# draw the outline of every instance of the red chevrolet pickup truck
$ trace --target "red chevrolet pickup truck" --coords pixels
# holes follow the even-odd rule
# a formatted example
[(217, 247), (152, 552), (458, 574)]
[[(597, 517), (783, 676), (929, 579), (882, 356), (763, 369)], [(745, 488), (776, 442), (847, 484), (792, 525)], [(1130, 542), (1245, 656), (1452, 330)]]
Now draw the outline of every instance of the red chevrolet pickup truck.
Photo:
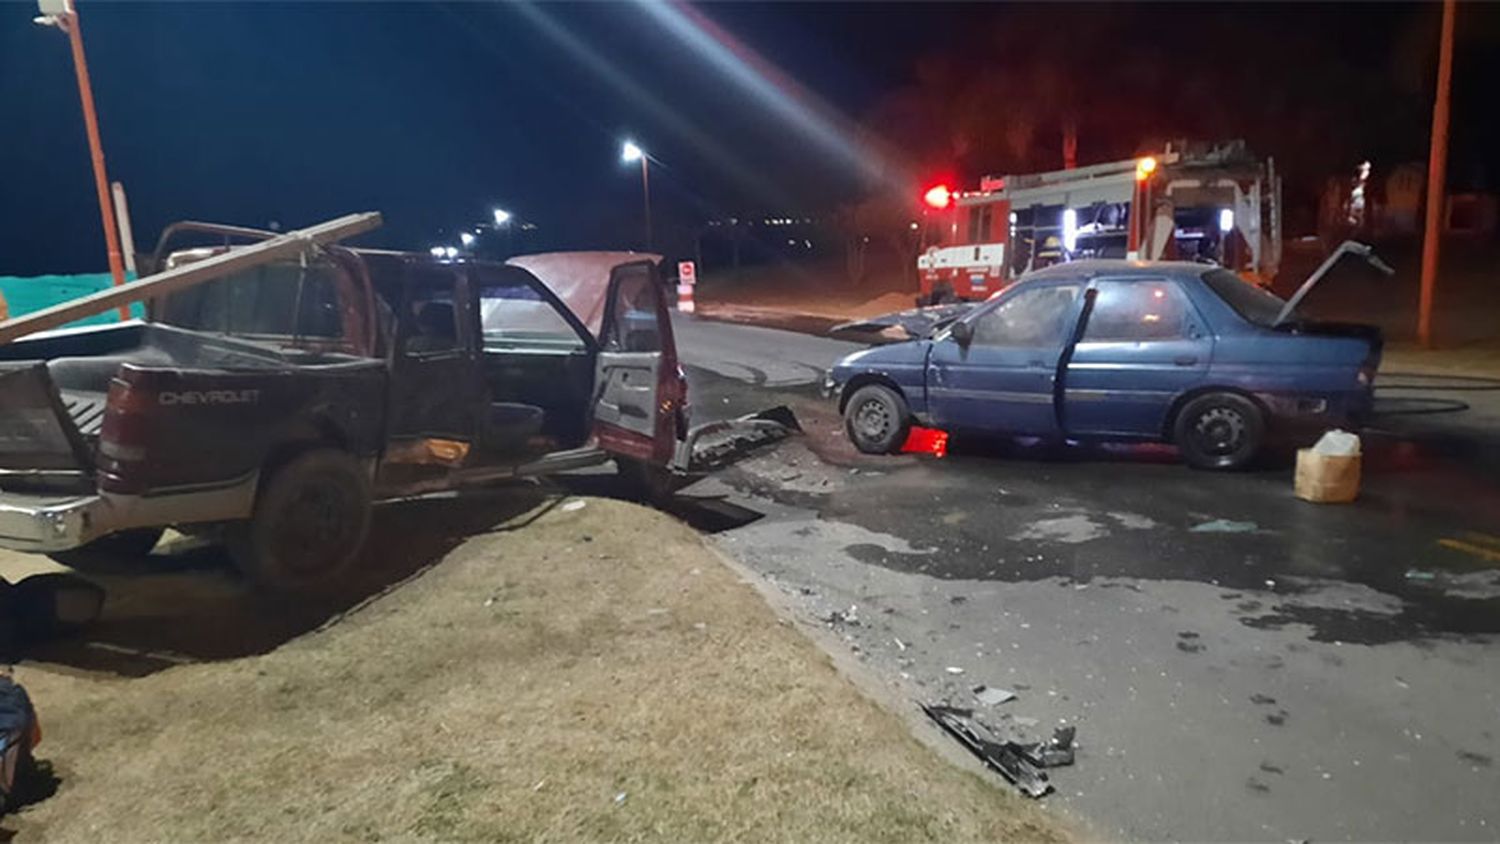
[(160, 255), (160, 273), (135, 283), (150, 300), (145, 321), (37, 333), (0, 347), (0, 546), (78, 561), (83, 554), (145, 554), (167, 527), (223, 538), (238, 565), (257, 582), (278, 590), (314, 590), (337, 579), (353, 561), (368, 528), (372, 501), (614, 461), (639, 479), (657, 479), (688, 466), (694, 437), (686, 425), (686, 394), (655, 256), (627, 253), (560, 253), (517, 258), (506, 264), (320, 244), (303, 236), (188, 223), (173, 230), (215, 237), (220, 245)]

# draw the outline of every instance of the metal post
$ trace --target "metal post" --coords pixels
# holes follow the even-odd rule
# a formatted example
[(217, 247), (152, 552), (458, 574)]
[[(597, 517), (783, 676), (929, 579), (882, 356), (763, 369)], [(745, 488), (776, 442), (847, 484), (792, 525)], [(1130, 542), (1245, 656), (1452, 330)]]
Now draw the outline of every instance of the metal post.
[(1437, 85), (1433, 112), (1427, 180), (1426, 214), (1421, 269), (1418, 323), (1418, 336), (1422, 347), (1432, 347), (1432, 312), (1436, 275), (1439, 263), (1440, 241), (1444, 205), (1450, 108), (1455, 0), (1444, 0)]
[[(105, 166), (105, 161), (89, 75), (87, 69), (79, 16), (69, 3), (69, 11), (57, 17), (59, 26), (64, 29), (69, 38), (91, 156), (97, 194), (107, 250), (109, 267), (114, 285), (123, 285), (125, 281), (123, 261)], [(122, 321), (129, 318), (128, 306), (121, 306), (118, 312)]]
[(653, 242), (651, 208), (649, 189), (649, 156), (643, 154), (641, 158), (643, 186), (643, 196), (645, 216), (645, 248), (649, 253), (653, 248)]
[(125, 269), (130, 274), (136, 274), (137, 270), (133, 232), (124, 188), (122, 182), (116, 181), (111, 183), (115, 212), (117, 218)]

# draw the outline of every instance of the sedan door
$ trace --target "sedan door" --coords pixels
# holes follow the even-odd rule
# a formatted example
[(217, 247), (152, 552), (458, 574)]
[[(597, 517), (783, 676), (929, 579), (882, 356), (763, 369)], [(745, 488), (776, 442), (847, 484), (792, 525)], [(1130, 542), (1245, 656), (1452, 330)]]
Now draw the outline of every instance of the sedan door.
[(1214, 342), (1203, 320), (1177, 282), (1162, 277), (1100, 279), (1094, 282), (1095, 299), (1079, 342), (1075, 345), (1066, 370), (1062, 422), (1067, 434), (1159, 437), (1163, 432), (1167, 412), (1177, 397), (1200, 382), (1209, 368)]
[(942, 427), (1042, 436), (1058, 433), (1054, 396), (1059, 363), (1077, 319), (1082, 282), (1021, 285), (966, 320), (972, 337), (961, 343), (952, 329), (934, 341), (927, 369), (928, 402), (935, 421)]

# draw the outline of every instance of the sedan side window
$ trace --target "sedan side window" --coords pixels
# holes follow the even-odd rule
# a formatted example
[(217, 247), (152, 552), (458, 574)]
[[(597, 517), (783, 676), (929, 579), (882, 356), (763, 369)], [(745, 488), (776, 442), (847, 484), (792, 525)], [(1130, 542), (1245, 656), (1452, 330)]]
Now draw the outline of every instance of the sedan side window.
[(1097, 297), (1082, 339), (1086, 342), (1140, 342), (1179, 339), (1187, 334), (1187, 305), (1177, 284), (1166, 280), (1106, 281), (1096, 283)]
[(1018, 292), (978, 319), (974, 327), (974, 343), (979, 345), (1005, 347), (1041, 347), (1061, 344), (1069, 315), (1080, 290), (1080, 284), (1039, 287)]

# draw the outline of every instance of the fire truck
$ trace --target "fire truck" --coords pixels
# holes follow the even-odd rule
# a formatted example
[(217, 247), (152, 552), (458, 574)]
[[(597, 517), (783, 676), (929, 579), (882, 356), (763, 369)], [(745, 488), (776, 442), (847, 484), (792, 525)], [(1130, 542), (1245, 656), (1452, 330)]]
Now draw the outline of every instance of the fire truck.
[(944, 184), (931, 187), (923, 195), (924, 208), (917, 268), (920, 285), (919, 305), (988, 298), (1030, 270), (1065, 261), (1087, 258), (1199, 261), (1221, 265), (1258, 284), (1269, 285), (1276, 272), (1281, 253), (1280, 184), (1272, 158), (1262, 162), (1251, 155), (1241, 140), (1217, 145), (1176, 143), (1153, 155), (1050, 172), (983, 178), (977, 191), (954, 191)]

